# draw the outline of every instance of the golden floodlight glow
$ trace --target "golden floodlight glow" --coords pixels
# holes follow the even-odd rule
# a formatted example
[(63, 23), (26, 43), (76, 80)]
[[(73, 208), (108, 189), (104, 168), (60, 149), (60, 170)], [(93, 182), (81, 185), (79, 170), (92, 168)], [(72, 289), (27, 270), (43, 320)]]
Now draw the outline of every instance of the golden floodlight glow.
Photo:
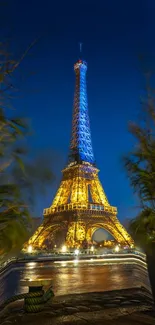
[(79, 255), (79, 251), (80, 253), (79, 249), (75, 249), (75, 253), (74, 251), (75, 255)]
[(64, 245), (63, 244), (61, 251), (63, 253), (65, 253), (67, 251), (67, 247)]
[(91, 252), (94, 252), (94, 246), (91, 246)]
[(32, 253), (33, 248), (32, 245), (29, 245), (27, 249), (28, 254), (29, 253)]
[(117, 245), (115, 248), (115, 252), (119, 252), (120, 250), (119, 246)]

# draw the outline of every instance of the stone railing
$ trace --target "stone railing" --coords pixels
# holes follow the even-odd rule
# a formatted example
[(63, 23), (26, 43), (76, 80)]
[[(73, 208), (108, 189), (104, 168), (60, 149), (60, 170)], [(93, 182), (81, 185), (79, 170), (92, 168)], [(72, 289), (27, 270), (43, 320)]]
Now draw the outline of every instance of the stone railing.
[(15, 257), (11, 257), (13, 258), (9, 258), (8, 260), (1, 262), (0, 263), (0, 274), (2, 272), (9, 267), (9, 266), (17, 261), (17, 258)]

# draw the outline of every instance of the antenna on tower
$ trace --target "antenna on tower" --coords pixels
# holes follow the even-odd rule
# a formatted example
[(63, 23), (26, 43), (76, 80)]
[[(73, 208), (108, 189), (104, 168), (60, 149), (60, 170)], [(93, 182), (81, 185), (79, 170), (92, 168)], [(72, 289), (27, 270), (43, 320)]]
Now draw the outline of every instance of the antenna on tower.
[(79, 43), (80, 55), (80, 59), (83, 59), (81, 58), (82, 48), (82, 42)]
[(80, 47), (80, 53), (82, 53), (82, 43), (81, 42), (79, 43)]

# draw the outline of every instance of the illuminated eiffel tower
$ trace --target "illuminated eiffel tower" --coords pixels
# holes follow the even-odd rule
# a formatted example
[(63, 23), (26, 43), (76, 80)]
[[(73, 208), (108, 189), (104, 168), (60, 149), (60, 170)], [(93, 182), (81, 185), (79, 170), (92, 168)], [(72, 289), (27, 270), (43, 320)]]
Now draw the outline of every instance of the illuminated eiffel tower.
[(44, 219), (42, 224), (30, 239), (28, 244), (36, 248), (43, 248), (48, 239), (56, 245), (62, 229), (67, 247), (78, 247), (83, 245), (83, 243), (91, 243), (93, 234), (97, 229), (102, 228), (109, 232), (113, 236), (116, 241), (122, 245), (132, 246), (133, 240), (121, 224), (117, 218), (117, 208), (110, 205), (98, 177), (99, 170), (96, 168), (92, 146), (89, 120), (87, 96), (86, 85), (86, 79), (87, 63), (79, 59), (74, 66), (76, 78), (72, 127), (72, 132), (69, 157), (67, 165), (62, 172), (63, 176), (59, 187), (51, 206), (48, 208), (44, 209)]

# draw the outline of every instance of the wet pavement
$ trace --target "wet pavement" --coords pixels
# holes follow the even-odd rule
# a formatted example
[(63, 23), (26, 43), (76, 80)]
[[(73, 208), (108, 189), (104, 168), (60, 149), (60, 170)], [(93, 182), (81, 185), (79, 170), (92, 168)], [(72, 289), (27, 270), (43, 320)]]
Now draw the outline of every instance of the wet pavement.
[(0, 321), (1, 325), (9, 325), (13, 324), (20, 325), (36, 325), (34, 324), (43, 325), (79, 325), (90, 324), (120, 325), (124, 324), (129, 325), (155, 325), (155, 312), (151, 294), (144, 288), (136, 288), (132, 289), (118, 290), (99, 293), (74, 294), (65, 296), (57, 296), (48, 301), (44, 306), (41, 312), (37, 313), (25, 313), (24, 308), (23, 301), (17, 301), (7, 307), (0, 312)]
[(79, 262), (77, 260), (70, 262), (41, 262), (37, 263), (31, 262), (23, 264), (19, 264), (15, 267), (3, 275), (0, 279), (0, 303), (4, 302), (8, 298), (19, 293), (24, 293), (28, 291), (28, 288), (20, 286), (20, 280), (24, 278), (53, 278), (53, 288), (56, 296), (70, 294), (74, 294), (90, 292), (97, 292), (137, 287), (143, 286), (150, 290), (148, 277), (146, 269), (136, 264), (131, 263), (119, 264), (105, 265), (101, 262), (91, 261), (85, 261)]

